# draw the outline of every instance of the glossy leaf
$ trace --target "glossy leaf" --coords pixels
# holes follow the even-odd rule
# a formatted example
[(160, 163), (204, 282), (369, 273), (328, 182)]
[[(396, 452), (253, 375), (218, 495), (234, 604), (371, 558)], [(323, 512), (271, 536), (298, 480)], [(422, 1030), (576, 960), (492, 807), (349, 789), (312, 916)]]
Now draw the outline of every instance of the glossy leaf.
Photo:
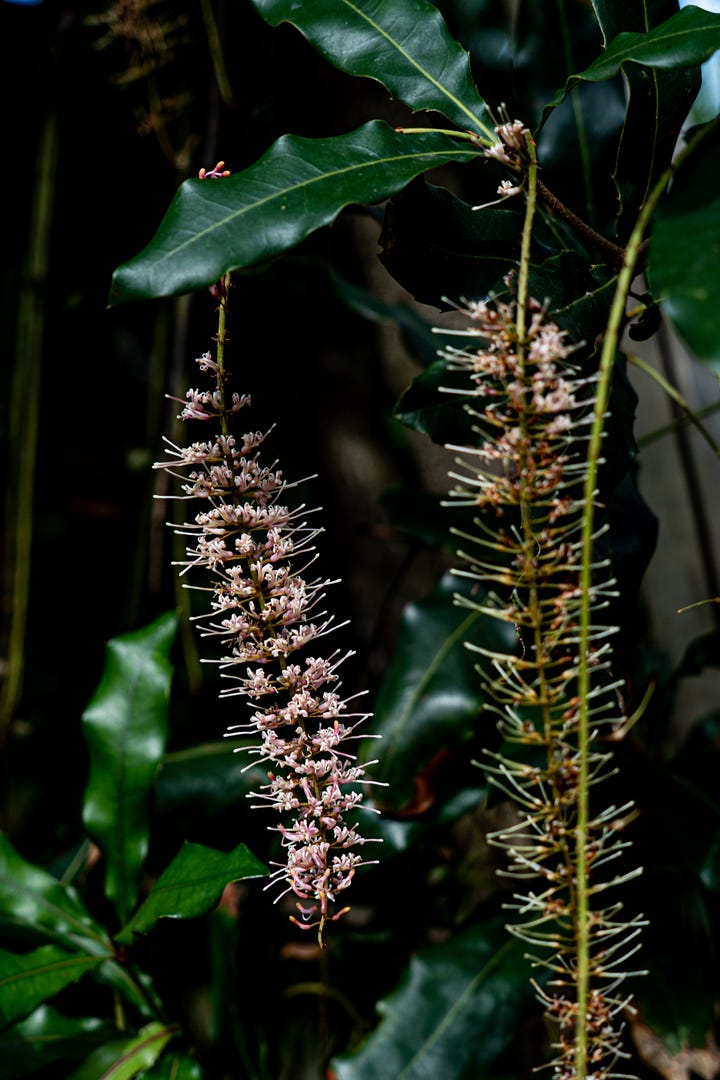
[(161, 918), (194, 918), (206, 913), (216, 906), (226, 885), (235, 881), (267, 875), (267, 869), (242, 843), (229, 853), (186, 841), (177, 856), (160, 876), (146, 899), (131, 920), (115, 938), (122, 943), (129, 943), (135, 933), (146, 933)]
[(451, 36), (438, 9), (426, 0), (316, 0), (311, 4), (298, 3), (294, 0), (252, 0), (263, 19), (274, 25), (287, 21), (296, 26), (318, 51), (346, 73), (377, 79), (399, 100), (416, 110), (427, 109), (439, 112), (462, 128), (478, 132), (491, 142), (495, 141), (492, 119), (473, 82), (468, 55)]
[(469, 928), (443, 944), (423, 950), (411, 959), (407, 974), (398, 989), (377, 1004), (382, 1021), (355, 1055), (339, 1057), (333, 1064), (337, 1080), (364, 1080), (371, 1076), (421, 1080), (436, 1076), (446, 1080), (465, 1080), (471, 1076), (477, 1080), (496, 1075), (490, 1070), (495, 1060), (518, 1033), (522, 1020), (531, 1009), (532, 993), (528, 979), (528, 969), (521, 944), (510, 939), (501, 921)]
[(146, 1026), (138, 1033), (130, 1038), (112, 1041), (99, 1048), (77, 1069), (69, 1076), (68, 1080), (130, 1080), (143, 1070), (152, 1067), (169, 1041), (177, 1035), (179, 1029), (174, 1025), (167, 1025), (157, 1021)]
[(267, 770), (257, 764), (247, 769), (249, 762), (246, 753), (234, 752), (244, 746), (256, 745), (254, 741), (238, 739), (203, 743), (167, 754), (163, 759), (157, 781), (156, 804), (160, 815), (175, 815), (190, 811), (196, 820), (220, 815), (242, 804), (248, 794), (267, 779)]
[(100, 1043), (112, 1036), (114, 1029), (108, 1021), (91, 1017), (78, 1018), (65, 1016), (53, 1008), (44, 1005), (35, 1009), (26, 1019), (0, 1033), (0, 1080), (16, 1080), (56, 1061), (68, 1062), (84, 1058)]
[(413, 797), (415, 779), (437, 754), (451, 751), (469, 738), (477, 727), (485, 700), (481, 678), (476, 671), (477, 657), (466, 648), (466, 641), (504, 653), (512, 651), (517, 639), (512, 628), (499, 620), (453, 604), (453, 595), (468, 590), (464, 579), (448, 574), (441, 581), (435, 592), (425, 600), (409, 604), (404, 610), (395, 654), (377, 696), (374, 717), (374, 729), (383, 739), (379, 764), (373, 770), (374, 777), (390, 784), (382, 799), (387, 806), (399, 808)]
[(672, 189), (658, 209), (648, 252), (648, 278), (653, 296), (688, 347), (699, 358), (720, 369), (720, 192), (717, 181), (720, 171), (720, 139), (716, 135), (711, 144), (706, 143), (676, 176)]
[[(614, 177), (620, 202), (617, 225), (618, 233), (623, 240), (630, 230), (653, 184), (670, 161), (681, 128), (700, 86), (700, 69), (698, 65), (676, 69), (664, 69), (631, 63), (624, 68), (627, 92), (626, 116), (618, 148)], [(610, 42), (621, 32), (641, 32), (650, 30), (677, 12), (677, 0), (634, 0), (620, 4), (606, 0), (596, 0), (594, 5), (606, 44)]]
[(10, 923), (35, 932), (58, 943), (75, 948), (79, 946), (89, 953), (105, 954), (112, 951), (111, 944), (104, 930), (91, 916), (73, 888), (61, 883), (49, 873), (22, 858), (5, 835), (0, 835), (0, 923)]
[(613, 175), (618, 190), (620, 205), (617, 227), (620, 238), (625, 240), (633, 227), (638, 214), (653, 186), (670, 163), (681, 127), (699, 87), (700, 80), (699, 67), (665, 70), (628, 64), (625, 71), (629, 90), (626, 120), (619, 147), (616, 167)]
[(242, 172), (220, 180), (188, 180), (181, 185), (154, 238), (143, 251), (115, 271), (111, 288), (110, 303), (174, 295), (212, 285), (227, 271), (257, 264), (297, 245), (305, 236), (334, 220), (342, 209), (352, 204), (379, 203), (424, 171), (453, 162), (467, 162), (477, 159), (477, 149), (437, 133), (402, 135), (380, 121), (372, 121), (351, 133), (324, 140), (285, 135), (274, 144), (260, 160)]
[(83, 716), (83, 726), (90, 759), (90, 772), (84, 800), (83, 818), (88, 831), (102, 850), (106, 864), (105, 888), (107, 897), (113, 902), (122, 921), (126, 919), (137, 897), (140, 872), (148, 848), (150, 796), (167, 738), (167, 716), (172, 671), (169, 658), (177, 623), (175, 614), (166, 614), (145, 628), (113, 639), (107, 644), (105, 668), (99, 685)]
[(593, 349), (596, 337), (604, 330), (615, 290), (615, 277), (605, 265), (592, 265), (576, 251), (564, 250), (539, 263), (533, 264), (530, 270), (530, 294), (543, 300), (547, 305), (549, 316), (563, 328), (574, 342)]
[(102, 957), (70, 952), (53, 945), (46, 945), (25, 954), (16, 954), (0, 949), (0, 1028), (30, 1014), (35, 1008), (67, 986), (77, 981), (102, 962)]
[(599, 81), (615, 77), (628, 62), (662, 68), (679, 68), (696, 66), (709, 58), (720, 46), (720, 16), (708, 12), (694, 6), (688, 6), (646, 33), (628, 32), (618, 34), (609, 44), (600, 57), (583, 72), (570, 76), (564, 89), (556, 94), (549, 107), (559, 104), (569, 89), (579, 81)]

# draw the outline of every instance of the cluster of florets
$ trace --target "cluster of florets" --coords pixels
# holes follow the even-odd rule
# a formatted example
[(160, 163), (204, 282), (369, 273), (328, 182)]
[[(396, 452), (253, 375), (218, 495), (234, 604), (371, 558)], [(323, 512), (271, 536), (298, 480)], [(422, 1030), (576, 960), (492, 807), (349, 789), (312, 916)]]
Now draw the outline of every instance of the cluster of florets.
[(528, 142), (531, 138), (530, 132), (521, 121), (508, 119), (503, 106), (501, 110), (503, 115), (502, 122), (493, 127), (497, 140), (483, 149), (484, 156), (506, 166), (514, 173), (519, 174), (520, 179), (516, 181), (505, 179), (499, 185), (496, 193), (500, 198), (493, 202), (474, 207), (475, 210), (494, 205), (520, 193), (523, 186), (523, 177), (528, 153)]
[(251, 794), (258, 806), (271, 808), (289, 819), (275, 826), (288, 859), (272, 873), (270, 884), (286, 885), (277, 898), (294, 892), (301, 919), (291, 918), (303, 928), (320, 927), (346, 913), (337, 903), (364, 859), (354, 850), (366, 842), (345, 816), (363, 802), (359, 787), (369, 782), (347, 747), (366, 714), (350, 713), (339, 693), (338, 667), (350, 654), (333, 653), (329, 659), (307, 654), (308, 647), (335, 628), (333, 617), (320, 610), (329, 581), (307, 581), (303, 575), (315, 559), (313, 542), (320, 530), (307, 525), (305, 506), (289, 507), (281, 500), (290, 487), (275, 466), (262, 465), (257, 452), (266, 435), (252, 431), (237, 439), (227, 431), (227, 419), (249, 403), (248, 396), (226, 395), (224, 375), (207, 352), (197, 362), (217, 383), (213, 392), (188, 391), (180, 418), (216, 422), (222, 431), (211, 439), (182, 448), (169, 444), (171, 460), (155, 464), (182, 480), (182, 498), (206, 500), (206, 508), (177, 530), (189, 538), (182, 573), (205, 570), (213, 584), (198, 587), (213, 594), (209, 612), (198, 617), (203, 636), (219, 638), (225, 653), (219, 662), (231, 684), (220, 696), (242, 695), (254, 711), (247, 722), (230, 726), (227, 735), (259, 735), (259, 743), (248, 751), (268, 765), (268, 785)]
[(550, 523), (579, 505), (569, 494), (577, 485), (577, 469), (573, 463), (569, 431), (573, 432), (572, 445), (582, 438), (588, 385), (592, 380), (573, 370), (566, 360), (577, 347), (567, 343), (564, 331), (546, 319), (544, 309), (533, 301), (530, 306), (530, 320), (523, 343), (517, 343), (514, 307), (499, 301), (492, 306), (484, 302), (469, 301), (460, 310), (469, 318), (471, 325), (460, 333), (473, 343), (464, 348), (449, 348), (443, 353), (453, 367), (467, 371), (475, 396), (485, 407), (470, 410), (490, 436), (470, 452), (466, 447), (452, 447), (474, 455), (481, 464), (474, 477), (451, 475), (472, 486), (473, 502), (480, 507), (492, 506), (501, 514), (503, 507), (518, 505), (531, 490), (536, 511), (547, 500), (547, 519)]
[[(555, 1080), (581, 1080), (576, 1065), (578, 1023), (583, 1025), (589, 1080), (610, 1080), (622, 1055), (622, 1018), (630, 1001), (616, 990), (628, 972), (621, 969), (635, 952), (643, 919), (622, 919), (620, 904), (579, 913), (576, 898), (577, 873), (583, 872), (592, 897), (637, 875), (635, 869), (606, 881), (597, 870), (619, 857), (628, 845), (620, 837), (629, 806), (588, 814), (579, 830), (582, 784), (595, 785), (612, 770), (609, 752), (595, 747), (585, 733), (616, 727), (619, 683), (611, 681), (609, 637), (615, 632), (600, 613), (614, 593), (606, 559), (594, 559), (583, 576), (583, 538), (588, 439), (594, 411), (594, 375), (585, 375), (572, 357), (575, 348), (538, 302), (531, 301), (521, 313), (515, 304), (479, 301), (459, 305), (468, 323), (458, 330), (438, 330), (463, 337), (463, 347), (447, 347), (442, 354), (451, 368), (466, 373), (465, 385), (451, 391), (463, 395), (478, 443), (449, 448), (457, 452), (452, 504), (478, 508), (477, 532), (458, 533), (467, 546), (457, 553), (465, 565), (456, 572), (477, 584), (476, 596), (457, 598), (464, 606), (514, 625), (518, 647), (507, 655), (475, 644), (468, 646), (487, 663), (485, 689), (499, 720), (503, 750), (486, 752), (485, 769), (492, 783), (516, 804), (517, 822), (487, 837), (490, 844), (505, 851), (502, 873), (523, 883), (507, 905), (519, 919), (509, 930), (534, 950), (531, 961), (552, 976), (537, 993), (557, 1027)], [(580, 1012), (580, 977), (574, 957), (579, 926), (587, 935), (586, 999)], [(581, 718), (581, 666), (585, 667), (585, 717)], [(532, 764), (525, 751), (514, 757), (506, 749), (514, 745), (532, 749)], [(589, 618), (587, 646), (581, 648), (581, 619)]]

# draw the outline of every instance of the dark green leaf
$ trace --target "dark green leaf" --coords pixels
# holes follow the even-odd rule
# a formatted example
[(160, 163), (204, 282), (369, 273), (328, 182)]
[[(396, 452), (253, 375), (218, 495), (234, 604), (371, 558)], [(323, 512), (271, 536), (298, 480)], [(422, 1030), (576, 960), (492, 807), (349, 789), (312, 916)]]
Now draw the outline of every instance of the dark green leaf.
[(380, 121), (373, 121), (351, 133), (326, 139), (285, 136), (276, 142), (260, 160), (241, 173), (219, 180), (187, 180), (179, 189), (154, 238), (145, 249), (114, 272), (110, 303), (179, 294), (212, 285), (227, 271), (256, 264), (298, 244), (308, 234), (334, 220), (343, 208), (356, 203), (380, 203), (422, 172), (453, 162), (466, 162), (477, 159), (477, 149), (437, 133), (402, 135)]
[(68, 1080), (130, 1080), (143, 1070), (152, 1067), (169, 1041), (178, 1034), (177, 1026), (155, 1022), (148, 1025), (132, 1037), (108, 1043), (98, 1049), (77, 1069), (69, 1076)]
[(16, 851), (7, 837), (0, 835), (0, 923), (9, 923), (29, 929), (64, 945), (79, 947), (89, 953), (106, 954), (112, 952), (111, 944), (102, 927), (94, 921), (72, 887), (61, 884), (52, 875), (23, 859)]
[(522, 215), (515, 210), (490, 207), (479, 212), (444, 188), (417, 180), (387, 206), (381, 239), (382, 262), (395, 279), (420, 302), (447, 308), (447, 299), (457, 303), (464, 297), (479, 299), (504, 289), (503, 276), (518, 261)]
[(689, 5), (647, 33), (620, 33), (613, 39), (599, 58), (584, 71), (570, 76), (564, 89), (558, 92), (548, 108), (560, 103), (569, 89), (579, 81), (599, 81), (614, 77), (628, 62), (662, 68), (686, 68), (698, 65), (710, 57), (720, 46), (720, 16)]
[(112, 639), (107, 645), (105, 668), (99, 685), (83, 716), (83, 725), (90, 758), (90, 773), (85, 794), (83, 818), (89, 833), (97, 842), (106, 860), (105, 892), (115, 905), (121, 921), (125, 921), (137, 897), (140, 872), (148, 847), (150, 796), (167, 738), (167, 714), (172, 673), (169, 656), (177, 625), (175, 614), (166, 614), (144, 629)]
[(65, 987), (75, 982), (102, 962), (102, 957), (70, 952), (53, 945), (48, 945), (24, 954), (15, 954), (0, 949), (0, 1028), (30, 1014), (40, 1004), (53, 996)]
[(248, 769), (248, 755), (233, 750), (256, 744), (250, 740), (232, 740), (232, 747), (226, 740), (200, 744), (167, 754), (163, 760), (157, 781), (156, 803), (159, 814), (168, 816), (190, 813), (195, 821), (219, 816), (241, 805), (249, 793), (267, 780), (267, 770), (257, 763)]
[[(672, 957), (655, 957), (643, 952), (643, 963), (648, 965), (650, 977), (637, 980), (635, 991), (635, 1001), (646, 1023), (659, 1034), (669, 1051), (684, 1057), (689, 1046), (700, 1047), (705, 1046), (708, 1032), (712, 1030), (715, 1013), (712, 990), (708, 985), (701, 967), (703, 956), (699, 952), (692, 957), (698, 964), (689, 962), (688, 951), (676, 948)], [(678, 934), (678, 927), (667, 927), (670, 934)], [(682, 901), (687, 904), (690, 899), (683, 894)], [(689, 1071), (684, 1074), (690, 1078), (694, 1073)]]
[(426, 0), (376, 0), (372, 3), (347, 0), (318, 0), (304, 4), (289, 0), (252, 0), (258, 11), (272, 26), (287, 21), (296, 26), (321, 54), (346, 73), (377, 79), (399, 100), (416, 110), (429, 109), (445, 115), (462, 129), (472, 129), (494, 143), (493, 121), (473, 82), (467, 52), (451, 37), (438, 9)]
[(153, 927), (159, 918), (195, 918), (208, 912), (217, 904), (226, 885), (234, 881), (267, 875), (267, 868), (241, 843), (232, 852), (226, 853), (199, 844), (185, 842), (179, 853), (160, 876), (147, 898), (130, 921), (115, 938), (122, 943), (131, 943), (134, 934), (146, 932)]
[(522, 1021), (532, 1007), (532, 993), (528, 980), (529, 973), (522, 946), (509, 938), (500, 921), (467, 929), (448, 942), (420, 952), (411, 959), (407, 975), (396, 991), (377, 1004), (382, 1020), (355, 1055), (338, 1058), (333, 1064), (338, 1080), (366, 1080), (370, 1076), (408, 1080), (426, 1080), (430, 1077), (440, 1077), (444, 1080), (481, 1080), (494, 1074), (489, 1070), (498, 1056), (518, 1033)]
[[(639, 65), (631, 62), (625, 68), (627, 95), (626, 117), (619, 145), (614, 177), (620, 201), (617, 228), (621, 239), (627, 236), (650, 189), (663, 170), (670, 162), (679, 132), (700, 86), (700, 70), (698, 66), (673, 70)], [(593, 3), (607, 44), (621, 32), (647, 32), (677, 12), (677, 0), (635, 0), (619, 3), (614, 0)]]
[(648, 253), (648, 278), (653, 296), (692, 352), (715, 368), (720, 368), (720, 191), (717, 180), (720, 170), (720, 138), (716, 132), (680, 170), (669, 193), (658, 208)]
[(374, 769), (374, 777), (390, 784), (384, 799), (386, 805), (399, 808), (413, 797), (415, 778), (437, 755), (457, 748), (474, 733), (485, 701), (481, 678), (476, 671), (477, 655), (467, 650), (465, 643), (479, 644), (502, 653), (511, 652), (516, 644), (514, 629), (499, 620), (453, 604), (453, 596), (468, 589), (464, 580), (449, 574), (443, 578), (435, 592), (425, 600), (409, 604), (404, 611), (395, 654), (378, 694), (375, 707), (374, 730), (383, 736), (381, 761)]
[(628, 88), (628, 102), (626, 120), (620, 143), (614, 177), (620, 198), (620, 210), (617, 227), (620, 238), (624, 240), (632, 229), (642, 206), (655, 183), (671, 162), (680, 129), (700, 85), (699, 67), (670, 70), (628, 64), (625, 70)]
[(473, 422), (464, 411), (464, 405), (472, 400), (470, 394), (457, 393), (451, 394), (445, 393), (443, 388), (452, 387), (461, 390), (467, 386), (466, 374), (449, 371), (447, 361), (440, 358), (417, 376), (402, 396), (395, 409), (395, 417), (411, 429), (429, 436), (434, 442), (444, 445), (451, 442), (457, 444), (473, 441)]
[(565, 330), (573, 342), (586, 345), (589, 351), (593, 350), (596, 337), (604, 330), (615, 290), (616, 278), (605, 265), (592, 266), (579, 253), (567, 249), (552, 256), (541, 263), (533, 264), (530, 271), (530, 290), (532, 295), (547, 305), (549, 317)]
[(23, 1021), (5, 1030), (0, 1036), (0, 1080), (16, 1080), (56, 1061), (69, 1061), (84, 1058), (101, 1042), (106, 1041), (115, 1032), (110, 1023), (98, 1018), (83, 1018), (67, 1017), (47, 1006), (40, 1006)]

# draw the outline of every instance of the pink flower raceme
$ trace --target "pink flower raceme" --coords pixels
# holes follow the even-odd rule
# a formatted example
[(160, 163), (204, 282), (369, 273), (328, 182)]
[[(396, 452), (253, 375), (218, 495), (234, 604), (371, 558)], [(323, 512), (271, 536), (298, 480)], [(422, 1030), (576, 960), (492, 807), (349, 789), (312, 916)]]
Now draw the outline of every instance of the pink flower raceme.
[(314, 542), (321, 530), (307, 524), (304, 505), (291, 509), (281, 501), (289, 487), (278, 468), (260, 463), (258, 450), (266, 436), (256, 431), (236, 437), (229, 433), (228, 419), (249, 403), (248, 396), (225, 395), (226, 375), (207, 352), (196, 362), (216, 380), (213, 392), (188, 391), (180, 418), (217, 422), (219, 434), (181, 449), (169, 442), (171, 460), (155, 463), (182, 481), (182, 499), (205, 499), (206, 505), (192, 521), (176, 528), (189, 539), (181, 573), (206, 571), (208, 583), (194, 586), (212, 594), (209, 612), (196, 617), (203, 628), (201, 636), (219, 638), (224, 653), (219, 662), (231, 684), (220, 696), (244, 696), (253, 710), (246, 722), (230, 726), (228, 736), (257, 735), (257, 745), (248, 751), (268, 766), (268, 784), (252, 795), (256, 807), (273, 809), (286, 820), (273, 827), (280, 835), (287, 861), (276, 865), (269, 885), (282, 888), (278, 898), (294, 892), (300, 918), (290, 917), (302, 928), (317, 926), (320, 941), (326, 921), (339, 919), (349, 908), (338, 906), (357, 869), (366, 862), (357, 851), (366, 841), (345, 817), (363, 802), (361, 786), (370, 783), (348, 746), (362, 736), (355, 731), (368, 714), (348, 712), (349, 699), (341, 698), (338, 668), (349, 655), (335, 651), (325, 658), (315, 655), (316, 642), (337, 627), (333, 617), (321, 609), (329, 581), (304, 577), (316, 558)]

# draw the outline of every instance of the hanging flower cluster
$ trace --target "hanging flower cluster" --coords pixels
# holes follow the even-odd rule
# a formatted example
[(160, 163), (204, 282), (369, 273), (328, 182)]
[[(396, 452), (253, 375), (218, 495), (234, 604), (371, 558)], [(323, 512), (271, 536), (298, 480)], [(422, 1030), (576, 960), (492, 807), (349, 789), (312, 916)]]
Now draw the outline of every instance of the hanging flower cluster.
[(362, 802), (361, 786), (369, 783), (348, 746), (361, 736), (355, 731), (368, 714), (349, 712), (340, 692), (338, 669), (347, 656), (336, 651), (324, 659), (315, 655), (316, 642), (336, 627), (333, 617), (321, 610), (329, 580), (307, 580), (305, 574), (316, 558), (313, 542), (321, 530), (307, 525), (304, 505), (291, 509), (282, 500), (289, 487), (276, 467), (262, 464), (258, 451), (266, 436), (256, 431), (237, 436), (230, 433), (230, 422), (251, 399), (226, 392), (227, 374), (208, 351), (196, 363), (215, 381), (212, 391), (188, 390), (180, 419), (213, 423), (219, 430), (208, 439), (182, 448), (170, 443), (170, 459), (155, 464), (183, 482), (181, 498), (204, 501), (205, 507), (177, 531), (189, 539), (181, 573), (204, 572), (206, 583), (194, 586), (212, 594), (209, 611), (198, 617), (204, 637), (217, 638), (224, 653), (219, 663), (232, 683), (221, 695), (246, 697), (252, 712), (246, 722), (231, 726), (228, 735), (255, 735), (258, 743), (249, 751), (267, 765), (268, 784), (251, 795), (257, 806), (274, 810), (281, 816), (276, 828), (287, 859), (272, 872), (270, 884), (282, 888), (275, 901), (288, 893), (295, 894), (299, 916), (290, 918), (303, 929), (317, 927), (321, 944), (324, 925), (350, 909), (338, 906), (363, 859), (357, 851), (366, 841), (347, 818)]
[[(464, 344), (442, 351), (451, 368), (466, 373), (468, 384), (456, 391), (468, 397), (477, 445), (449, 447), (459, 454), (450, 504), (478, 507), (477, 535), (458, 534), (468, 547), (458, 553), (466, 565), (457, 571), (482, 585), (484, 600), (458, 596), (457, 602), (511, 623), (517, 629), (518, 649), (510, 656), (471, 645), (491, 666), (486, 686), (505, 746), (518, 748), (516, 754), (488, 753), (486, 768), (492, 781), (516, 804), (518, 821), (489, 839), (507, 852), (504, 875), (526, 882), (508, 907), (517, 913), (519, 923), (508, 929), (541, 953), (530, 958), (542, 974), (535, 982), (537, 994), (557, 1026), (555, 1080), (609, 1080), (622, 1056), (622, 1021), (631, 999), (618, 989), (627, 974), (625, 963), (636, 951), (642, 920), (621, 918), (621, 903), (604, 904), (605, 891), (637, 875), (635, 868), (604, 877), (603, 868), (621, 858), (629, 845), (619, 837), (632, 807), (597, 807), (596, 785), (611, 772), (609, 751), (598, 749), (598, 739), (619, 730), (618, 691), (609, 671), (612, 628), (601, 617), (613, 592), (607, 561), (596, 557), (587, 579), (582, 574), (583, 492), (596, 380), (572, 364), (573, 347), (536, 301), (528, 304), (525, 329), (514, 303), (464, 303), (467, 326), (455, 332)], [(591, 617), (585, 637), (580, 633), (584, 610)], [(593, 536), (594, 548), (605, 529), (601, 525)], [(581, 641), (590, 643), (582, 656)]]

